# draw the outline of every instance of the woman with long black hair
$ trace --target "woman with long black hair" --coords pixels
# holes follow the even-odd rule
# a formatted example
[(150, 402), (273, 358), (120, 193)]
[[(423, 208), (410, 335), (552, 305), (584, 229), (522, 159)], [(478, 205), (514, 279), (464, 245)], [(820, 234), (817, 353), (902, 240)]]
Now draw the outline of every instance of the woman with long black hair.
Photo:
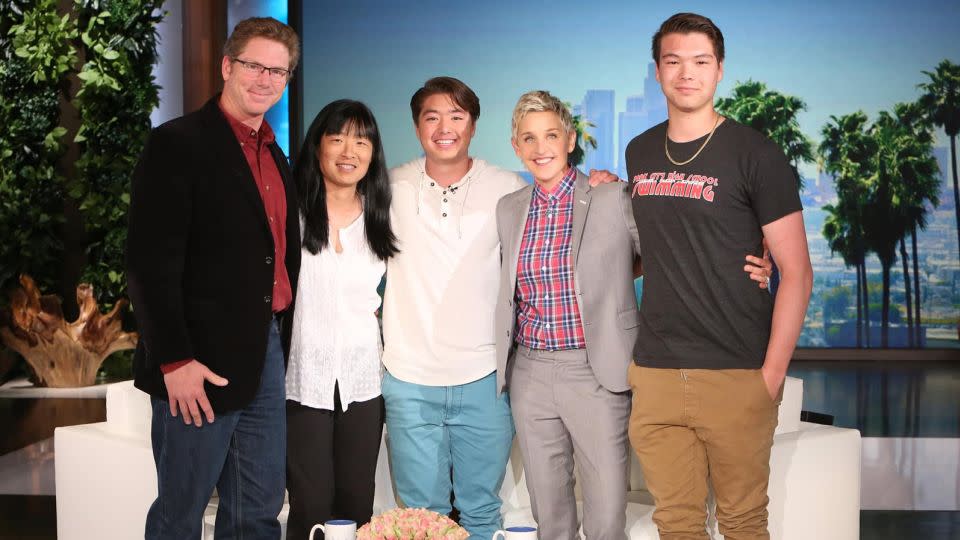
[(307, 539), (312, 525), (336, 518), (356, 521), (359, 526), (371, 519), (375, 485), (374, 479), (383, 423), (383, 401), (380, 393), (382, 344), (376, 314), (381, 302), (377, 290), (385, 271), (385, 261), (398, 252), (397, 241), (390, 227), (390, 187), (379, 131), (373, 113), (361, 102), (338, 99), (322, 109), (310, 125), (295, 167), (302, 228), (302, 262), (296, 295), (289, 360), (286, 376), (288, 439), (287, 473), (290, 502), (287, 539)]

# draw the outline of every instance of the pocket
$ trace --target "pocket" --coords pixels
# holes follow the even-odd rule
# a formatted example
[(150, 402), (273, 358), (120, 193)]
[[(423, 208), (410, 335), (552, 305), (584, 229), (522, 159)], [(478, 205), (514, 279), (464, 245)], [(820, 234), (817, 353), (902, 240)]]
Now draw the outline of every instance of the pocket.
[(641, 384), (642, 374), (643, 371), (641, 367), (636, 364), (632, 359), (628, 364), (627, 373), (627, 380), (635, 399), (638, 394), (642, 395), (639, 389)]
[(761, 369), (753, 370), (759, 387), (762, 392), (762, 396), (765, 398), (765, 402), (775, 406), (779, 406), (779, 403), (782, 398), (783, 384), (782, 382), (776, 398), (771, 398), (766, 385)]
[(640, 318), (638, 310), (636, 308), (632, 308), (618, 313), (618, 317), (623, 328), (628, 330), (639, 326), (640, 322)]
[(381, 395), (385, 401), (388, 399), (389, 390), (387, 389), (392, 387), (391, 383), (393, 378), (386, 369), (383, 369), (383, 375), (381, 381)]

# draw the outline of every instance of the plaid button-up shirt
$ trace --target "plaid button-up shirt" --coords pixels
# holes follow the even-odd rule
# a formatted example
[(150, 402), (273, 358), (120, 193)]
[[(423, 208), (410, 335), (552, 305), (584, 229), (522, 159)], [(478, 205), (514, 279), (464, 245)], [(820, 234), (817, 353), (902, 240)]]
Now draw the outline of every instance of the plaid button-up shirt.
[(572, 238), (575, 168), (571, 167), (552, 193), (545, 193), (538, 184), (534, 188), (519, 252), (516, 294), (517, 323), (516, 342), (532, 349), (559, 350), (585, 348), (585, 340), (575, 290), (572, 254)]

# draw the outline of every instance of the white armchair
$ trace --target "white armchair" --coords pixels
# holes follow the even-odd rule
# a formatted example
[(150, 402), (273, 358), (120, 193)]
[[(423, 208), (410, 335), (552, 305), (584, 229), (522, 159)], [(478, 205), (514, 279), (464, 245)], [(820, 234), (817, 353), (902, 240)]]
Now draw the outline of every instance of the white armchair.
[(149, 396), (133, 387), (132, 381), (110, 385), (107, 391), (107, 418), (106, 422), (57, 428), (54, 435), (57, 520), (57, 539), (64, 540), (143, 538), (147, 510), (156, 497), (157, 485), (150, 434), (151, 409)]

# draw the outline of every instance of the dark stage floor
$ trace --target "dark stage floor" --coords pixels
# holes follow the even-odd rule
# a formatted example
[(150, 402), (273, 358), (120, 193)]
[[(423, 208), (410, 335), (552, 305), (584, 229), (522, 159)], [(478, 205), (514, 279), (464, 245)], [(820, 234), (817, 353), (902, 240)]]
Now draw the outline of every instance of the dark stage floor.
[[(864, 437), (883, 438), (887, 437), (960, 439), (960, 362), (798, 362), (792, 365), (789, 374), (804, 379), (804, 410), (834, 415), (834, 425), (859, 429)], [(56, 426), (102, 421), (106, 416), (103, 399), (0, 399), (0, 456), (51, 437)], [(861, 515), (861, 538), (870, 540), (905, 539), (960, 539), (960, 511), (862, 510)], [(0, 494), (0, 539), (56, 539), (56, 512), (55, 497), (51, 495)]]

